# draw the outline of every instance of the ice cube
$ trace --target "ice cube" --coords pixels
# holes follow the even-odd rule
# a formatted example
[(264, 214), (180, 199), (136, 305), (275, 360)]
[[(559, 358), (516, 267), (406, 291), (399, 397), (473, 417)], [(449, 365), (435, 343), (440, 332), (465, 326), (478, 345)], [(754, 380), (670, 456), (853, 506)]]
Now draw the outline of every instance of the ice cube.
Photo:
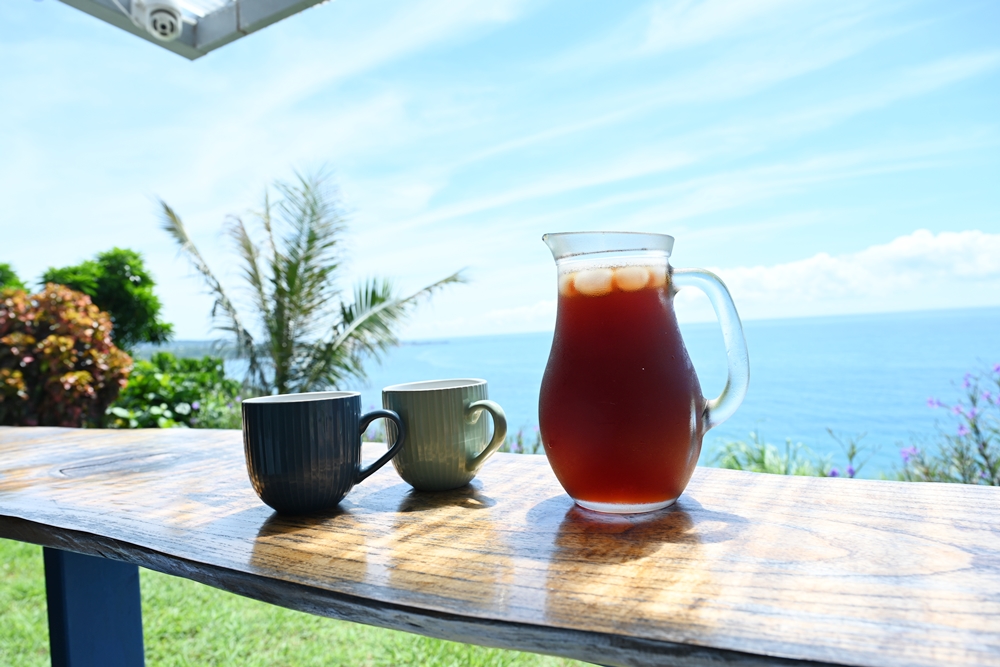
[(563, 296), (573, 296), (577, 293), (574, 287), (574, 281), (575, 273), (565, 273), (559, 275), (559, 293)]
[(573, 283), (576, 290), (581, 293), (588, 296), (596, 296), (610, 293), (614, 274), (613, 270), (605, 268), (596, 268), (576, 272)]
[(650, 276), (649, 272), (645, 267), (637, 266), (628, 266), (615, 269), (614, 274), (614, 283), (619, 290), (626, 292), (636, 291), (645, 288), (649, 280)]
[(657, 288), (662, 287), (667, 284), (667, 267), (665, 266), (653, 266), (649, 267), (650, 275), (651, 275), (650, 286)]

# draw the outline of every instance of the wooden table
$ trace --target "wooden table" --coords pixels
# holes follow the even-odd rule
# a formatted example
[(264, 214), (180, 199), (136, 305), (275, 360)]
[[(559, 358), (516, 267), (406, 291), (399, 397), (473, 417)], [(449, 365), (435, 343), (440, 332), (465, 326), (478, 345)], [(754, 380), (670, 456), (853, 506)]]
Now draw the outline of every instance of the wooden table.
[[(73, 616), (94, 616), (92, 593), (72, 591), (95, 578), (82, 565), (107, 563), (119, 581), (99, 604), (124, 610), (112, 626), (133, 637), (138, 620), (141, 663), (141, 619), (128, 620), (138, 599), (138, 565), (305, 612), (465, 642), (566, 656), (609, 665), (827, 664), (850, 665), (1000, 665), (1000, 490), (982, 487), (775, 476), (700, 468), (676, 508), (650, 516), (610, 517), (577, 510), (556, 482), (544, 457), (497, 454), (468, 488), (439, 494), (416, 493), (388, 466), (354, 489), (337, 510), (311, 517), (279, 518), (254, 495), (246, 474), (239, 432), (175, 430), (119, 431), (0, 428), (0, 536), (45, 545), (51, 621), (72, 642)], [(67, 600), (53, 620), (53, 588)], [(73, 595), (93, 608), (74, 611)], [(384, 449), (366, 446), (369, 459)]]

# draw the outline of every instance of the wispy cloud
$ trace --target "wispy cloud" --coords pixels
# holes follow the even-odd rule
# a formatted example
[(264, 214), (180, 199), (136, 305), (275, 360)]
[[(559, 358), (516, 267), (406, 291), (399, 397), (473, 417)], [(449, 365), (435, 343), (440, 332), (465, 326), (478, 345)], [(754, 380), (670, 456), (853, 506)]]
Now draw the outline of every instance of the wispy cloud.
[[(695, 0), (595, 3), (585, 13), (570, 0), (415, 0), (377, 3), (334, 2), (306, 11), (191, 64), (57, 2), (0, 4), (0, 59), (18, 66), (0, 70), (0, 90), (16, 103), (0, 107), (0, 193), (4, 198), (0, 262), (10, 258), (31, 277), (47, 265), (74, 262), (116, 243), (146, 252), (180, 331), (204, 330), (205, 313), (191, 306), (198, 284), (156, 230), (155, 197), (162, 196), (179, 210), (213, 265), (227, 266), (219, 230), (223, 217), (256, 206), (267, 182), (325, 164), (335, 169), (351, 218), (352, 265), (346, 277), (391, 274), (404, 290), (419, 287), (464, 264), (477, 282), (435, 300), (432, 324), (468, 334), (544, 320), (551, 297), (551, 262), (537, 236), (553, 229), (623, 228), (676, 231), (688, 260), (734, 267), (747, 255), (767, 266), (825, 248), (831, 226), (893, 217), (892, 237), (920, 226), (935, 232), (990, 228), (1000, 128), (994, 115), (1000, 50), (971, 25), (987, 25), (996, 12), (975, 0), (961, 0), (955, 9), (901, 0), (888, 3), (772, 0)], [(854, 224), (849, 251), (885, 242), (877, 225)], [(47, 237), (43, 250), (35, 240), (43, 224)]]
[[(928, 230), (918, 230), (883, 244), (874, 245), (858, 252), (839, 255), (820, 253), (805, 259), (769, 266), (763, 265), (714, 269), (726, 282), (744, 318), (772, 318), (1000, 305), (1000, 234), (975, 230), (933, 233)], [(712, 319), (711, 312), (704, 300), (691, 290), (681, 290), (678, 307), (691, 320)]]

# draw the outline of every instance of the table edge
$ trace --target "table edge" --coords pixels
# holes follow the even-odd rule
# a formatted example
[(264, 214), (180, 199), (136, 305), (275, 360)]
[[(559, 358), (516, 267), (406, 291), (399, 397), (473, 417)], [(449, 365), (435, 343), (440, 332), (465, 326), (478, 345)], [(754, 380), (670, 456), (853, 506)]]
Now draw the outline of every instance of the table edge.
[(842, 664), (755, 654), (725, 649), (653, 640), (629, 636), (545, 626), (460, 615), (364, 598), (190, 560), (100, 535), (74, 530), (57, 528), (17, 517), (0, 515), (0, 537), (48, 547), (130, 563), (165, 574), (182, 577), (235, 594), (294, 610), (331, 618), (476, 645), (546, 654), (606, 665), (641, 667), (657, 665), (672, 665), (690, 667), (729, 665), (766, 665), (832, 667)]

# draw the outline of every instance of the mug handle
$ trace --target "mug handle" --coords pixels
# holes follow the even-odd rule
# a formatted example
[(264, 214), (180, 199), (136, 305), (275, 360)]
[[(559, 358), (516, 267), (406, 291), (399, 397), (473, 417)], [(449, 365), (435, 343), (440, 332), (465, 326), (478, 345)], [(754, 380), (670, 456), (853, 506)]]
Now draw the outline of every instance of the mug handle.
[(481, 453), (465, 464), (468, 472), (476, 472), (488, 458), (502, 446), (507, 433), (507, 424), (505, 414), (500, 405), (490, 400), (482, 400), (471, 403), (466, 409), (466, 419), (468, 423), (475, 423), (480, 417), (484, 409), (491, 414), (494, 424), (494, 431), (493, 438)]
[(671, 272), (673, 285), (677, 288), (689, 286), (698, 288), (707, 295), (717, 316), (722, 330), (728, 363), (728, 376), (725, 386), (718, 397), (707, 401), (705, 412), (706, 431), (717, 426), (733, 415), (745, 397), (748, 389), (750, 372), (747, 346), (740, 319), (728, 290), (720, 278), (713, 273), (702, 269), (678, 269)]
[(383, 418), (391, 420), (395, 424), (397, 436), (395, 441), (385, 454), (367, 468), (359, 469), (354, 484), (361, 482), (391, 460), (402, 449), (406, 433), (404, 424), (396, 412), (382, 409), (372, 411), (361, 416), (359, 436), (365, 432), (370, 424), (377, 419)]

